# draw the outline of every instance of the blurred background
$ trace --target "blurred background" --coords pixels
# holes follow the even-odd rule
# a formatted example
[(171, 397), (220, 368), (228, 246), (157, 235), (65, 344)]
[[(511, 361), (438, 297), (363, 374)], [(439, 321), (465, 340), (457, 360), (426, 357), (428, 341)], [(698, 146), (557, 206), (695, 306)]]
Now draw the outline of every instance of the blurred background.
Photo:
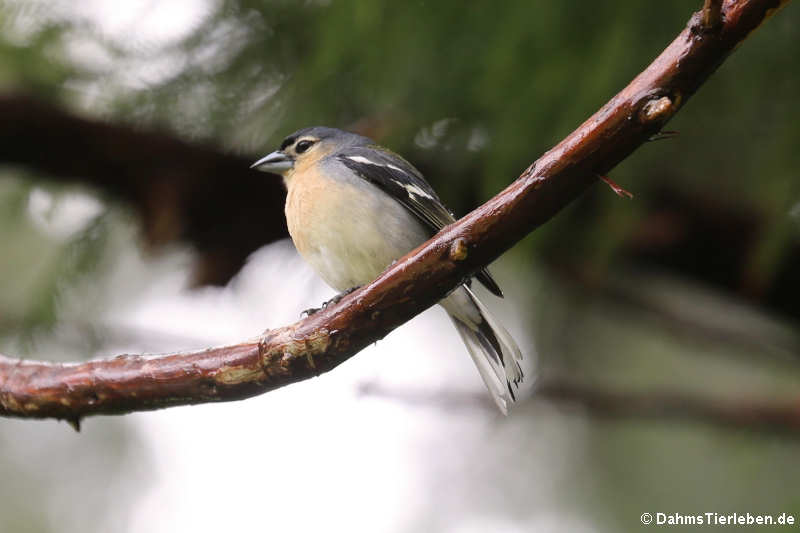
[[(539, 388), (504, 419), (495, 409), (457, 336), (440, 309), (431, 309), (330, 373), (247, 401), (86, 420), (79, 435), (60, 422), (0, 420), (0, 532), (184, 531), (303, 531), (584, 532), (639, 531), (641, 513), (800, 513), (797, 403), (800, 399), (800, 83), (800, 8), (790, 4), (743, 44), (667, 127), (680, 135), (644, 146), (612, 172), (611, 178), (636, 196), (628, 202), (599, 184), (491, 266), (507, 297), (485, 299), (521, 344)], [(491, 197), (616, 93), (676, 36), (701, 1), (648, 2), (608, 0), (585, 6), (570, 2), (342, 1), (154, 0), (0, 0), (0, 353), (27, 358), (69, 361), (122, 353), (168, 352), (238, 341), (299, 319), (300, 311), (332, 296), (286, 241), (281, 182), (247, 167), (299, 127), (322, 124), (359, 131), (403, 154), (418, 166), (459, 216)]]

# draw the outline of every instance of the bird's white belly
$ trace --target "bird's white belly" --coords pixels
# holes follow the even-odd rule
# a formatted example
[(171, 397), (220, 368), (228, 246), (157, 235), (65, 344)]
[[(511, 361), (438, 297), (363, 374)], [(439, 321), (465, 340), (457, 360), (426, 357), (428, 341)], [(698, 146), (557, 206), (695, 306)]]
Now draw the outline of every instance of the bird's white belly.
[(368, 283), (373, 280), (395, 260), (428, 239), (428, 233), (421, 223), (404, 207), (375, 186), (366, 182), (356, 184), (331, 180), (324, 185), (324, 191), (310, 191), (308, 187), (296, 188), (290, 184), (286, 210), (289, 232), (300, 254), (330, 286), (339, 291)]

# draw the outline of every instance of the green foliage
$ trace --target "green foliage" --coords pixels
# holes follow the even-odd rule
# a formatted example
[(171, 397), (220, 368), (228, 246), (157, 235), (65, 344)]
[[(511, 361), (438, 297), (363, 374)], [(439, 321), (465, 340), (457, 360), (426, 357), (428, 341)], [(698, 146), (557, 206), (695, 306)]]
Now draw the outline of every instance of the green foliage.
[[(258, 153), (270, 149), (289, 131), (312, 124), (365, 128), (419, 165), (456, 211), (462, 214), (506, 185), (535, 158), (569, 132), (641, 70), (677, 34), (699, 2), (685, 1), (661, 4), (656, 8), (648, 2), (599, 2), (586, 11), (568, 2), (425, 2), (259, 2), (227, 0), (184, 39), (166, 51), (181, 57), (185, 68), (139, 92), (122, 94), (118, 101), (120, 114), (149, 122), (162, 122), (187, 133), (221, 141), (236, 149)], [(790, 48), (797, 50), (798, 10), (789, 8), (757, 34), (715, 76), (670, 127), (681, 131), (680, 138), (646, 147), (614, 171), (614, 179), (643, 197), (666, 181), (689, 192), (723, 196), (726, 203), (742, 204), (783, 225), (791, 207), (800, 197), (791, 169), (799, 168), (800, 110), (795, 102), (799, 82)], [(585, 234), (585, 220), (566, 217), (540, 230), (528, 243), (561, 240), (566, 232), (577, 245), (571, 253), (599, 258), (598, 269), (612, 258), (620, 236), (633, 231), (640, 222), (637, 209), (602, 188), (591, 196), (597, 229)], [(790, 242), (790, 234), (767, 246), (753, 265), (767, 269), (776, 253)], [(620, 226), (619, 209), (631, 213)], [(602, 222), (615, 219), (613, 230)]]
[(44, 12), (35, 8), (27, 9), (21, 5), (4, 6), (0, 1), (0, 89), (19, 88), (50, 98), (62, 96), (64, 85), (72, 76), (77, 76), (78, 70), (64, 54), (64, 40), (69, 24), (62, 22), (48, 21)]
[[(64, 289), (73, 285), (88, 275), (94, 275), (106, 253), (106, 244), (110, 225), (107, 214), (91, 218), (73, 231), (64, 231), (54, 216), (64, 197), (74, 193), (74, 188), (54, 187), (41, 184), (35, 186), (21, 174), (7, 171), (0, 173), (0, 240), (3, 244), (0, 270), (0, 336), (13, 334), (25, 346), (40, 330), (51, 328), (56, 323), (60, 299)], [(35, 206), (34, 197), (44, 197), (45, 205)]]

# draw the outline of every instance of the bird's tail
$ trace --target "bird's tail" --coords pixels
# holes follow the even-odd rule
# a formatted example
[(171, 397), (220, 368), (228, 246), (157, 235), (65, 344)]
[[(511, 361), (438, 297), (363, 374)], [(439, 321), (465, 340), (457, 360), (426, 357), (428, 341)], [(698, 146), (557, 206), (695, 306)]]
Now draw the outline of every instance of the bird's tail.
[(523, 379), (521, 364), (522, 357), (520, 349), (509, 333), (488, 311), (468, 287), (464, 285), (456, 290), (440, 302), (448, 313), (465, 344), (483, 380), (500, 410), (506, 415), (510, 404), (516, 400), (516, 392)]

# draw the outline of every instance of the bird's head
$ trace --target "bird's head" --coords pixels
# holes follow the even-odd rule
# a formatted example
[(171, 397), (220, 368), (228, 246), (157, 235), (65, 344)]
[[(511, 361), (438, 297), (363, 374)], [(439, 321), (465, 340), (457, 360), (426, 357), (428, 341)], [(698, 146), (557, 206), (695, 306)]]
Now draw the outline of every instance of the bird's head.
[(281, 175), (285, 178), (290, 177), (292, 172), (298, 168), (305, 168), (316, 163), (322, 158), (348, 146), (366, 144), (373, 142), (362, 136), (339, 129), (319, 126), (300, 129), (286, 137), (282, 142), (279, 149), (256, 161), (251, 167), (262, 171)]

